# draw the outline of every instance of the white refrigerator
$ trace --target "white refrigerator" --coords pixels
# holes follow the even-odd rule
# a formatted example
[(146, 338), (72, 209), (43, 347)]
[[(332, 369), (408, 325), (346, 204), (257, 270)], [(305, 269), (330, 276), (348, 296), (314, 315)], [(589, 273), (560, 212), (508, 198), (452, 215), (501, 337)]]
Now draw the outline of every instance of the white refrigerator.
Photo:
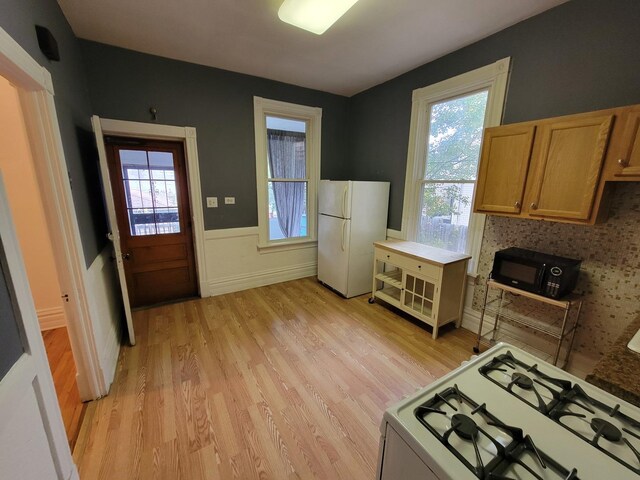
[(318, 225), (318, 280), (348, 298), (370, 292), (372, 286), (373, 264), (373, 242), (386, 239), (389, 191), (390, 184), (386, 182), (341, 181), (321, 180), (319, 188), (318, 209), (319, 214)]

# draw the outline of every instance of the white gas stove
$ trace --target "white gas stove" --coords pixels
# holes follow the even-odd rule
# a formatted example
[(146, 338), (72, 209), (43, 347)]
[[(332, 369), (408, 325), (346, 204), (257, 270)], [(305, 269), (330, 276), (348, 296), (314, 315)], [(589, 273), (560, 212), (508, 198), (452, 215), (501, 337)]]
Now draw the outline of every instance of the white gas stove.
[(499, 344), (444, 377), (387, 410), (383, 417), (377, 479), (382, 480), (433, 480), (514, 479), (613, 480), (640, 479), (640, 409), (545, 362), (518, 348), (505, 344)]

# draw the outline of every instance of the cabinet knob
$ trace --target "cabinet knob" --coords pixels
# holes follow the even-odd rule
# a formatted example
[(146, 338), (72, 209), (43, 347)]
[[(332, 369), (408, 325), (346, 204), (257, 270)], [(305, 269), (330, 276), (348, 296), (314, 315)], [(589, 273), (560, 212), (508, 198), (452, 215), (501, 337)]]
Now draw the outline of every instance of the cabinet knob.
[(619, 165), (623, 167), (627, 167), (629, 163), (629, 161), (625, 159), (621, 158), (617, 161)]
[(536, 203), (534, 202), (532, 202), (530, 206), (530, 207), (532, 210), (536, 210), (538, 207)]
[(516, 201), (515, 204), (515, 208), (519, 208), (521, 207), (521, 203), (518, 201)]

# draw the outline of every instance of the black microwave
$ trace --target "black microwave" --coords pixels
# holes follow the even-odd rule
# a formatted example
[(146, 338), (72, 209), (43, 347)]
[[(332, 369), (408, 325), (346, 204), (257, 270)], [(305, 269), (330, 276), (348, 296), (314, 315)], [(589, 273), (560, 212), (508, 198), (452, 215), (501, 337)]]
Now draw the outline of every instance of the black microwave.
[(495, 253), (491, 278), (500, 283), (513, 286), (520, 289), (547, 297), (557, 299), (570, 293), (575, 288), (582, 260), (571, 259), (519, 248), (511, 247)]

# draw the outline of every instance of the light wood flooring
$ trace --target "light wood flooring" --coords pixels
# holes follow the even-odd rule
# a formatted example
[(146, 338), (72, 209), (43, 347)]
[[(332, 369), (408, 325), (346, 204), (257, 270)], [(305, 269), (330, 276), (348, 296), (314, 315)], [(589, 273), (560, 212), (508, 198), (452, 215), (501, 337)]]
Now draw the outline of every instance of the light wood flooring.
[(77, 372), (71, 349), (70, 342), (66, 328), (62, 327), (42, 332), (44, 342), (58, 400), (62, 414), (65, 428), (71, 449), (73, 450), (80, 428), (86, 405), (80, 401), (76, 378)]
[(378, 304), (368, 305), (366, 296), (345, 300), (318, 284), (314, 277), (226, 295), (190, 301), (134, 312), (138, 345), (121, 349), (117, 374), (109, 396), (90, 404), (74, 455), (82, 479), (304, 479), (308, 478), (345, 479), (374, 479), (377, 463), (380, 421), (385, 408), (454, 368), (471, 355), (475, 336), (464, 330), (451, 328), (434, 341), (430, 333)]

